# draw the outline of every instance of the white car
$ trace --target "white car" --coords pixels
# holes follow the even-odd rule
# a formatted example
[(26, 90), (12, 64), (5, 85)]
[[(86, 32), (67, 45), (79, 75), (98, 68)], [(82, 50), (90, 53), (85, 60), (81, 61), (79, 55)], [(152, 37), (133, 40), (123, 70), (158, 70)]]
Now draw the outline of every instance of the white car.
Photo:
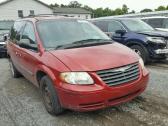
[(152, 16), (154, 17), (149, 17), (141, 18), (141, 20), (145, 21), (147, 23), (157, 30), (163, 31), (167, 31), (168, 33), (168, 17), (160, 16), (155, 17), (157, 16)]

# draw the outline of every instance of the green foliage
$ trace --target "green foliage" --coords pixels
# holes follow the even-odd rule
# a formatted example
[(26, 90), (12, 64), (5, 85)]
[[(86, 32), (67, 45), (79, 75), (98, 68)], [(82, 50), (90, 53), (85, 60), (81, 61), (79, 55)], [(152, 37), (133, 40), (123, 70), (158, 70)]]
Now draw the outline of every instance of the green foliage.
[[(87, 5), (83, 5), (77, 1), (72, 1), (67, 5), (62, 4), (60, 5), (56, 3), (54, 4), (49, 5), (53, 8), (56, 7), (62, 7), (66, 8), (64, 7), (78, 8), (82, 8), (87, 10), (91, 12), (92, 12), (93, 15), (91, 16), (93, 17), (97, 18), (95, 17), (111, 16), (117, 15), (130, 14), (131, 14), (136, 12), (133, 10), (129, 12), (129, 7), (128, 9), (127, 5), (124, 4), (121, 8), (117, 8), (114, 10), (113, 10), (109, 8), (104, 8), (106, 9), (100, 8), (94, 9), (90, 7)], [(168, 10), (168, 6), (160, 6), (156, 9), (155, 10), (155, 11), (159, 11)], [(144, 12), (152, 12), (152, 10), (147, 8), (145, 9), (144, 9), (140, 11), (141, 13)]]
[(146, 12), (152, 12), (152, 10), (150, 9), (146, 9), (148, 8), (144, 9), (140, 11), (141, 13)]
[(167, 7), (163, 6), (159, 6), (156, 10), (155, 8), (155, 11), (162, 11), (167, 10)]
[(81, 8), (82, 4), (81, 4), (77, 1), (71, 1), (68, 6), (68, 7), (75, 8)]

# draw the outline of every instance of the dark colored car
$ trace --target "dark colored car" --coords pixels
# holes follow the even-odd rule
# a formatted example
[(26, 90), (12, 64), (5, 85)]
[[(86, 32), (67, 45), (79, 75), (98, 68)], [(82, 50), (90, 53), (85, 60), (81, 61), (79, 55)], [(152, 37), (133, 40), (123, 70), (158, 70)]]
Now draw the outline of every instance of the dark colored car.
[(0, 57), (6, 57), (7, 56), (6, 41), (8, 37), (8, 34), (13, 24), (13, 21), (0, 21)]
[(92, 22), (102, 30), (108, 34), (113, 40), (123, 44), (131, 48), (132, 49), (141, 56), (145, 63), (146, 63), (151, 60), (163, 60), (167, 58), (168, 50), (168, 36), (167, 32), (165, 32), (157, 31), (147, 24), (139, 19), (119, 18), (114, 18), (104, 19), (100, 18), (102, 19), (93, 19)]
[(149, 77), (149, 73), (144, 66), (143, 61), (136, 53), (127, 47), (113, 41), (105, 34), (94, 25), (88, 21), (75, 19), (74, 18), (58, 16), (36, 16), (31, 18), (26, 18), (16, 21), (11, 29), (10, 38), (7, 45), (8, 54), (10, 59), (10, 66), (13, 77), (18, 77), (22, 75), (39, 88), (41, 92), (45, 106), (48, 112), (56, 115), (62, 113), (64, 109), (70, 109), (78, 111), (91, 111), (120, 104), (131, 100), (141, 94), (146, 89)]

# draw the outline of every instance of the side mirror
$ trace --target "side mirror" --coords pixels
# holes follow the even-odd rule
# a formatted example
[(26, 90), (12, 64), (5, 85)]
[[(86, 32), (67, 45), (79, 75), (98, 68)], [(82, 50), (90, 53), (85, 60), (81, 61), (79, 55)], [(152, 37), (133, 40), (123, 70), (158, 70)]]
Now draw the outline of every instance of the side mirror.
[(19, 45), (19, 46), (23, 48), (30, 49), (30, 40), (28, 39), (21, 39)]
[(126, 32), (126, 30), (118, 30), (114, 32), (117, 34), (119, 34), (123, 36)]

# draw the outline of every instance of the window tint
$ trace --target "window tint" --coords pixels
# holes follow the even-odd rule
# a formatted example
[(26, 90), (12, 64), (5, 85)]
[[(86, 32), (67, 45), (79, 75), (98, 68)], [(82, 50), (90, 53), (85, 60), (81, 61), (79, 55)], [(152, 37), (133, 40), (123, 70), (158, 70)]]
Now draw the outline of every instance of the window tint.
[(37, 45), (35, 35), (33, 24), (29, 22), (27, 22), (25, 27), (23, 31), (21, 39), (28, 39), (30, 42), (29, 46), (33, 48), (31, 49), (35, 49), (36, 50), (37, 49)]
[(109, 21), (108, 28), (108, 32), (114, 32), (118, 30), (123, 30), (124, 29), (122, 25), (120, 25), (122, 24), (116, 21), (111, 21), (110, 23)]
[(159, 19), (148, 19), (148, 24), (149, 24), (154, 28), (163, 28), (163, 19), (161, 19), (157, 18)]
[(20, 22), (22, 21), (17, 21), (19, 22), (15, 22), (11, 30), (10, 37), (10, 38), (13, 42), (17, 42), (20, 41), (20, 38), (22, 30), (25, 25), (25, 22), (24, 21)]
[(108, 22), (106, 21), (97, 21), (92, 23), (96, 24), (95, 25), (99, 27), (102, 31), (107, 32), (108, 32)]

